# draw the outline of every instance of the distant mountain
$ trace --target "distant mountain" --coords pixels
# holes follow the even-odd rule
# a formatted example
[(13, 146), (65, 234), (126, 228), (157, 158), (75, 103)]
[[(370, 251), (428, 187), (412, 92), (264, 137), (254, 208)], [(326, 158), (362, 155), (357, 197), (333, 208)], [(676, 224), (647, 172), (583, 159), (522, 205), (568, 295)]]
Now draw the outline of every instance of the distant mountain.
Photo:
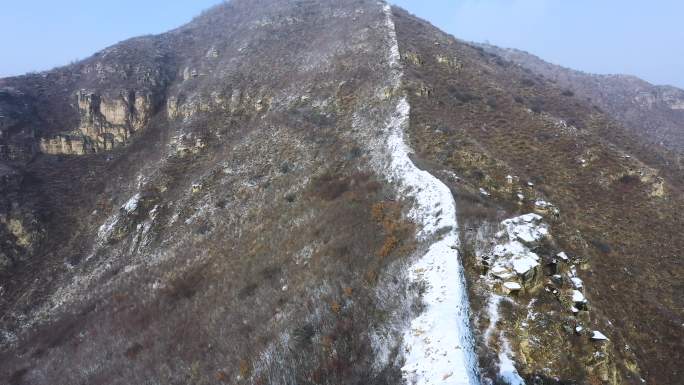
[(634, 134), (649, 142), (661, 145), (680, 154), (684, 154), (684, 90), (669, 86), (655, 86), (634, 76), (622, 75), (593, 75), (551, 64), (529, 53), (514, 49), (508, 49), (482, 44), (482, 48), (542, 76), (602, 109), (620, 122)]
[(684, 307), (682, 276), (684, 185), (676, 126), (681, 97), (679, 90), (653, 87), (627, 78), (594, 77), (552, 67), (541, 73), (501, 57), (511, 52), (461, 42), (401, 9), (371, 0), (234, 0), (208, 10), (188, 24), (164, 34), (131, 39), (105, 49), (83, 61), (43, 73), (0, 79), (0, 384), (676, 384), (682, 378)]

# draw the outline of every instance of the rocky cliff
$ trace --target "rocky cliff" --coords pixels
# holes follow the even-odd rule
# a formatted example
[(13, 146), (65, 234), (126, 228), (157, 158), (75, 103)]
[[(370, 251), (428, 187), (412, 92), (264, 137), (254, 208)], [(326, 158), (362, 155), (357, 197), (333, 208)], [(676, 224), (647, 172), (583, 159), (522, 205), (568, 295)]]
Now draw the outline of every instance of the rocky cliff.
[(207, 11), (188, 24), (164, 34), (127, 40), (78, 63), (46, 72), (0, 80), (0, 377), (10, 384), (196, 384), (652, 384), (675, 383), (681, 375), (681, 284), (682, 174), (669, 151), (636, 135), (607, 109), (600, 109), (556, 83), (446, 34), (402, 10), (375, 1), (234, 0)]
[(40, 142), (40, 150), (44, 153), (49, 154), (82, 155), (103, 150), (110, 150), (116, 146), (126, 144), (134, 133), (145, 128), (153, 112), (152, 96), (148, 94), (137, 96), (135, 91), (121, 92), (110, 100), (95, 93), (80, 89), (75, 95), (79, 116), (79, 125), (76, 134), (60, 134), (53, 138), (42, 138)]

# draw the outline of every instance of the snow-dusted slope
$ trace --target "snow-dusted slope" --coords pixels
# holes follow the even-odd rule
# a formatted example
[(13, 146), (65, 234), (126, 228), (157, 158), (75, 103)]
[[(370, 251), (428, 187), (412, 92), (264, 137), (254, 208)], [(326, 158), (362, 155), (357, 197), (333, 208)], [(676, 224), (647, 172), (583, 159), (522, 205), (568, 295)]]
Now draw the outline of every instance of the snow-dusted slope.
[[(411, 151), (404, 141), (404, 130), (408, 128), (410, 107), (405, 96), (398, 96), (396, 103), (396, 109), (389, 120), (387, 128), (388, 137), (386, 150), (389, 156), (389, 179), (398, 187), (401, 194), (415, 200), (409, 216), (421, 227), (420, 238), (431, 243), (426, 254), (410, 267), (409, 278), (416, 283), (423, 283), (426, 289), (423, 296), (424, 310), (411, 324), (410, 329), (404, 333), (403, 348), (405, 355), (405, 364), (402, 369), (404, 377), (409, 383), (422, 384), (478, 384), (479, 378), (468, 316), (468, 303), (463, 271), (457, 250), (459, 242), (457, 230), (456, 207), (454, 199), (449, 188), (433, 175), (416, 167), (409, 157)], [(395, 89), (401, 95), (401, 68), (398, 45), (390, 6), (384, 6), (391, 43), (389, 58)]]

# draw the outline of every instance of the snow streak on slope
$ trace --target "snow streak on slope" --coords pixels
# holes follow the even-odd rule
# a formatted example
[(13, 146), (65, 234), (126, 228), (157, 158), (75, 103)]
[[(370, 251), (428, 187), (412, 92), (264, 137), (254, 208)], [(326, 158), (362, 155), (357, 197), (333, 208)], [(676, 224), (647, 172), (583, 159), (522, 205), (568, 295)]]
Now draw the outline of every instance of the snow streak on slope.
[[(405, 379), (410, 383), (422, 385), (442, 384), (455, 385), (473, 385), (479, 383), (472, 336), (469, 326), (468, 303), (464, 276), (457, 249), (459, 244), (457, 229), (455, 201), (448, 187), (431, 174), (416, 167), (408, 156), (411, 152), (404, 139), (404, 130), (408, 128), (410, 107), (406, 97), (402, 96), (398, 100), (396, 107), (388, 123), (387, 149), (389, 156), (389, 177), (399, 188), (401, 194), (412, 197), (415, 201), (409, 215), (421, 228), (420, 236), (422, 240), (433, 242), (424, 256), (410, 266), (409, 277), (411, 281), (426, 286), (423, 297), (424, 311), (411, 324), (410, 329), (404, 334), (403, 347), (405, 354), (405, 364), (402, 370)], [(395, 91), (401, 90), (401, 67), (398, 44), (390, 6), (384, 6), (391, 43), (389, 58)]]
[[(499, 336), (501, 347), (498, 354), (499, 364), (499, 375), (500, 379), (509, 385), (525, 385), (525, 383), (518, 373), (511, 358), (512, 354), (509, 343), (503, 334)], [(489, 341), (491, 334), (497, 330), (497, 324), (500, 318), (499, 307), (504, 298), (496, 294), (492, 294), (489, 300), (487, 310), (489, 317), (490, 323), (484, 335), (484, 340)]]

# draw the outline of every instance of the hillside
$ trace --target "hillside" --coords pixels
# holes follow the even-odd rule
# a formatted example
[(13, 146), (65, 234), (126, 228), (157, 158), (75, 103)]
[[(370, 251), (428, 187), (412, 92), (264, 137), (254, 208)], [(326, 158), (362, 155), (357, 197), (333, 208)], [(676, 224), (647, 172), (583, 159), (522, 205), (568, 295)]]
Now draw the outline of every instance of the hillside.
[(681, 157), (684, 152), (684, 90), (669, 86), (655, 86), (637, 77), (625, 75), (595, 75), (569, 69), (548, 63), (535, 56), (520, 50), (504, 49), (489, 45), (479, 45), (484, 49), (548, 79), (559, 87), (566, 89), (566, 93), (572, 93), (603, 110), (627, 128), (632, 135), (640, 137), (643, 141), (660, 145), (676, 153)]
[[(620, 114), (557, 81), (450, 36), (402, 10), (372, 0), (234, 0), (208, 10), (188, 24), (163, 34), (131, 39), (105, 49), (83, 61), (43, 73), (0, 79), (0, 379), (8, 384), (638, 384), (676, 384), (682, 375), (684, 308), (682, 276), (684, 176), (675, 151), (638, 133)], [(662, 119), (641, 109), (644, 119)]]

